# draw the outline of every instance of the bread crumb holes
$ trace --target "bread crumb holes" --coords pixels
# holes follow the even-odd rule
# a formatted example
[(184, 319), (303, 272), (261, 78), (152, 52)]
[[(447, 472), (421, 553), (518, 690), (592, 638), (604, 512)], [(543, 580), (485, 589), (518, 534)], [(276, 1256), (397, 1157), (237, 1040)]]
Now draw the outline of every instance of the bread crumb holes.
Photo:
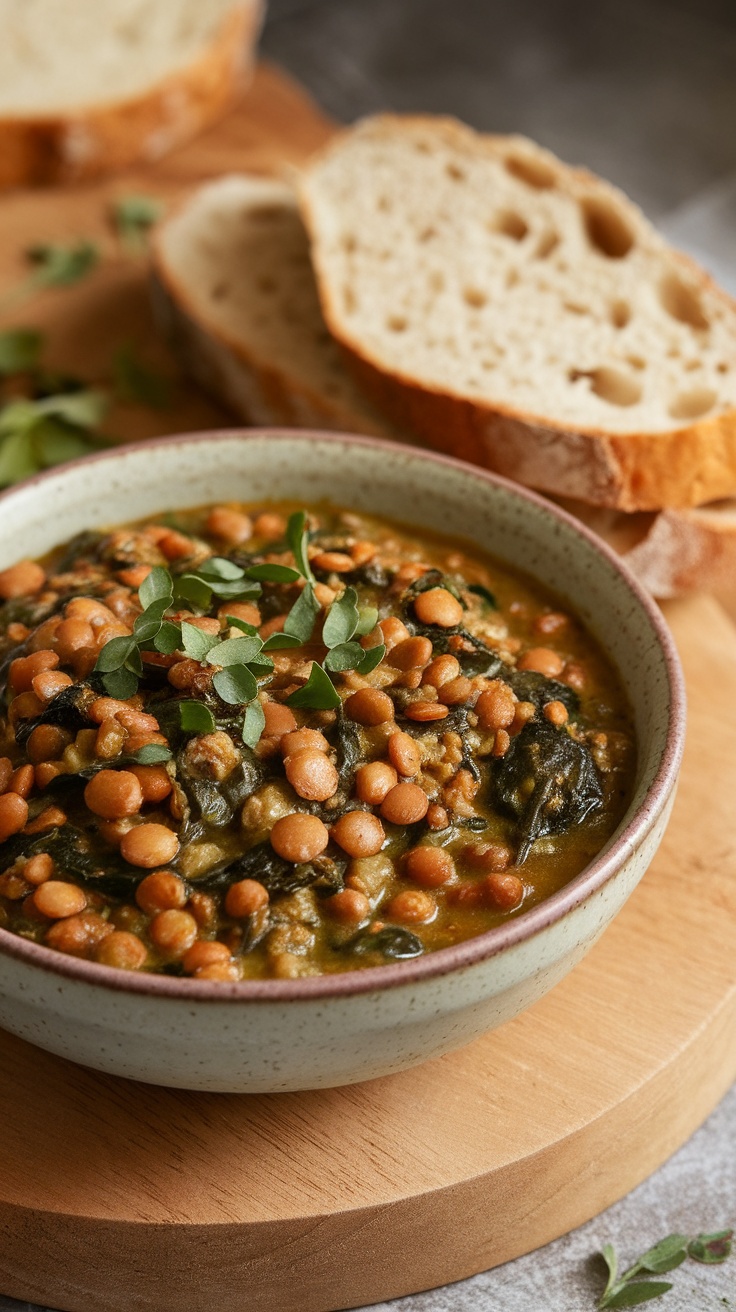
[(623, 259), (628, 255), (634, 244), (634, 235), (626, 220), (611, 202), (597, 197), (588, 197), (581, 202), (581, 209), (584, 226), (588, 239), (592, 247), (605, 257), (611, 259)]
[(668, 412), (673, 419), (680, 420), (692, 420), (703, 416), (715, 406), (717, 399), (715, 390), (704, 387), (698, 387), (682, 393), (675, 397), (668, 408)]
[(554, 169), (544, 161), (528, 156), (517, 154), (511, 154), (506, 156), (504, 163), (507, 172), (530, 187), (540, 190), (551, 188), (555, 186), (557, 179)]
[(660, 303), (667, 314), (674, 319), (697, 330), (707, 329), (710, 325), (702, 307), (700, 296), (697, 290), (680, 279), (677, 275), (670, 273), (662, 279), (659, 289)]

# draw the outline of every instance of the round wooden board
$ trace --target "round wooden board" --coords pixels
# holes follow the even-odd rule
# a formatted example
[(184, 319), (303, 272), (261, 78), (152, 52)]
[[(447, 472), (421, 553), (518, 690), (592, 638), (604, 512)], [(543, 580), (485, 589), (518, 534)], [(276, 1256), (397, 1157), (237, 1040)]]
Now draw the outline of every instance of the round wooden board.
[(453, 1281), (533, 1249), (593, 1216), (655, 1169), (704, 1119), (736, 1075), (736, 841), (733, 806), (736, 766), (726, 714), (736, 699), (736, 632), (715, 603), (702, 599), (669, 608), (686, 670), (690, 699), (688, 742), (679, 799), (662, 850), (634, 896), (586, 960), (535, 1008), (462, 1051), (390, 1078), (332, 1091), (255, 1097), (193, 1094), (138, 1085), (89, 1072), (0, 1034), (0, 1291), (74, 1312), (316, 1312), (356, 1306)]

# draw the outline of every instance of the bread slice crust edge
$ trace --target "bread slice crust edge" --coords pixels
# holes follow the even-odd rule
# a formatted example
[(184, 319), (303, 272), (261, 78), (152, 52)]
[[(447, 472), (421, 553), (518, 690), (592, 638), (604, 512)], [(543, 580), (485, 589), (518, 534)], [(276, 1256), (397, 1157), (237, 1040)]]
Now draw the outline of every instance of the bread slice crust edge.
[(0, 189), (26, 185), (59, 185), (114, 173), (138, 161), (153, 161), (217, 120), (234, 102), (250, 71), (264, 12), (262, 0), (235, 0), (206, 45), (194, 57), (140, 94), (63, 113), (0, 115)]
[[(595, 428), (573, 429), (549, 416), (541, 416), (498, 402), (483, 402), (411, 377), (396, 363), (390, 370), (345, 324), (332, 294), (322, 255), (309, 178), (342, 140), (350, 139), (355, 127), (338, 132), (312, 159), (298, 181), (299, 207), (312, 244), (312, 255), (323, 314), (329, 330), (343, 348), (346, 363), (358, 381), (389, 419), (438, 450), (446, 451), (529, 486), (596, 505), (630, 511), (691, 507), (736, 493), (736, 406), (670, 430), (618, 433)], [(389, 132), (393, 123), (430, 130), (465, 146), (469, 128), (453, 119), (418, 115), (381, 115), (372, 120)], [(736, 304), (700, 267), (682, 253), (671, 253), (700, 288), (717, 294), (736, 314)], [(591, 172), (564, 165), (565, 172), (580, 181), (601, 184)], [(499, 140), (478, 135), (478, 142)]]

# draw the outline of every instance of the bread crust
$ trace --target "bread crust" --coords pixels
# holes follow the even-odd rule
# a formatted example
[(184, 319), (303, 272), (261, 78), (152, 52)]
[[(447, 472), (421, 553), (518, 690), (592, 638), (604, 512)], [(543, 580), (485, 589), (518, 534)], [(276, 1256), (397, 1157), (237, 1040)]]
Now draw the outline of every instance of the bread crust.
[(206, 46), (185, 64), (139, 95), (61, 113), (0, 117), (0, 188), (27, 185), (59, 185), (113, 173), (139, 161), (155, 160), (220, 117), (234, 101), (250, 71), (263, 14), (263, 0), (235, 0)]
[[(436, 449), (458, 456), (542, 491), (628, 512), (694, 506), (736, 493), (736, 407), (670, 430), (621, 434), (591, 427), (574, 430), (550, 417), (532, 414), (503, 404), (472, 400), (447, 389), (415, 380), (396, 363), (389, 372), (375, 354), (346, 330), (321, 264), (317, 227), (309, 192), (309, 174), (352, 129), (341, 132), (314, 156), (299, 186), (300, 209), (313, 245), (313, 261), (324, 318), (332, 335), (341, 343), (347, 364), (358, 381), (389, 419)], [(469, 129), (454, 120), (428, 117), (383, 115), (379, 123), (389, 133), (393, 123), (426, 129), (467, 150)], [(672, 252), (702, 289), (716, 294), (736, 316), (736, 303), (698, 266), (683, 254)], [(591, 187), (602, 182), (584, 169), (573, 169), (555, 160), (556, 168)], [(498, 138), (473, 135), (473, 142), (491, 148)], [(554, 158), (531, 143), (524, 144), (544, 161)]]
[(160, 237), (154, 232), (151, 244), (152, 269), (151, 290), (156, 317), (173, 350), (189, 374), (211, 395), (249, 423), (327, 428), (336, 431), (357, 431), (376, 436), (390, 436), (390, 429), (378, 417), (372, 426), (366, 414), (359, 415), (304, 384), (274, 362), (248, 350), (238, 338), (227, 333), (218, 325), (203, 321), (184, 281), (173, 272), (167, 260)]

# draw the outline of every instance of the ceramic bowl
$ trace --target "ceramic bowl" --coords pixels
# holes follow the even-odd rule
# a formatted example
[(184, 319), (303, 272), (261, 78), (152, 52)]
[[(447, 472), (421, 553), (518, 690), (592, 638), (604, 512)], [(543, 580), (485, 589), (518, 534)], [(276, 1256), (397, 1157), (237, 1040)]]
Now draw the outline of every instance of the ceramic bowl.
[(0, 569), (25, 556), (37, 557), (80, 531), (219, 500), (323, 499), (460, 536), (521, 569), (562, 596), (604, 645), (619, 669), (633, 708), (639, 747), (635, 794), (621, 825), (595, 861), (561, 891), (508, 923), (467, 941), (410, 961), (324, 977), (229, 984), (124, 972), (63, 955), (0, 929), (0, 1026), (48, 1050), (102, 1071), (153, 1083), (213, 1091), (274, 1091), (336, 1086), (392, 1073), (462, 1045), (527, 1008), (568, 973), (591, 947), (641, 879), (660, 842), (673, 801), (684, 735), (684, 688), (678, 657), (659, 611), (609, 549), (571, 518), (535, 495), (457, 460), (366, 438), (248, 429), (175, 437), (105, 452), (42, 475), (0, 495)]

